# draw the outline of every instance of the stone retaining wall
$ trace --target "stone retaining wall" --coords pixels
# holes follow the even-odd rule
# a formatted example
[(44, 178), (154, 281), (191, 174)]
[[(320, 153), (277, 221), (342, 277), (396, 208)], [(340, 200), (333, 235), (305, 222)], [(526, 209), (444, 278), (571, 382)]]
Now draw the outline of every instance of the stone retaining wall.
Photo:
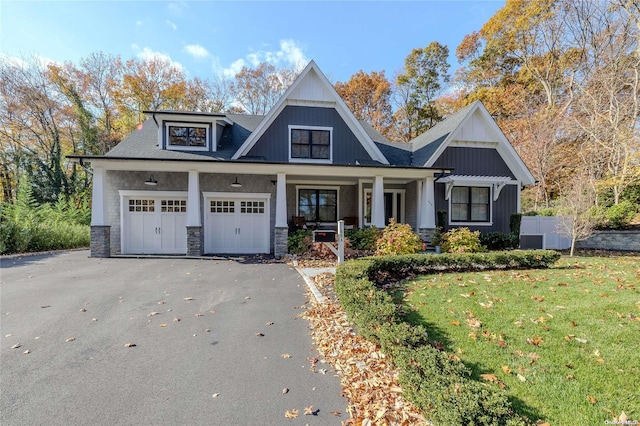
[(640, 252), (640, 231), (634, 231), (600, 231), (585, 240), (576, 242), (576, 248), (621, 251), (629, 251)]

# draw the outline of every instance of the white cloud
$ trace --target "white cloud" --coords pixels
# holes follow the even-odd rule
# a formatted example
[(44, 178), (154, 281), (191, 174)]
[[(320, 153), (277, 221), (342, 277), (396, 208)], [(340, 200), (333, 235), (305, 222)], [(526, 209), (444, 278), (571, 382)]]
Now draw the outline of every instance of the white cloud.
[(21, 57), (11, 56), (3, 52), (0, 52), (0, 62), (7, 63), (7, 64), (25, 69), (35, 66), (39, 67), (43, 69), (50, 65), (55, 65), (62, 66), (63, 63), (55, 60), (35, 53), (26, 55), (22, 55)]
[(198, 59), (202, 59), (206, 58), (210, 55), (206, 48), (200, 45), (196, 44), (191, 44), (185, 46), (184, 50), (195, 58)]
[(165, 23), (175, 31), (177, 30), (177, 24), (169, 20), (166, 20)]
[(226, 77), (232, 77), (240, 71), (243, 66), (254, 67), (263, 62), (269, 63), (277, 67), (289, 67), (293, 68), (297, 71), (301, 71), (307, 64), (309, 60), (304, 53), (304, 48), (299, 45), (295, 40), (289, 39), (284, 39), (280, 41), (278, 50), (269, 49), (270, 45), (264, 43), (262, 49), (253, 51), (250, 47), (250, 53), (247, 53), (244, 58), (240, 58), (236, 60), (228, 67), (223, 67), (217, 57), (213, 59), (212, 70), (217, 74)]
[(160, 52), (154, 51), (148, 47), (140, 48), (136, 43), (132, 43), (131, 48), (135, 51), (137, 51), (136, 54), (137, 57), (143, 59), (158, 59), (163, 61), (168, 62), (174, 67), (183, 72), (186, 71), (183, 65), (177, 61), (173, 61), (169, 55)]
[(139, 27), (143, 25), (145, 23), (141, 20), (137, 20), (135, 24)]
[(184, 11), (189, 9), (189, 7), (187, 3), (183, 1), (179, 2), (172, 2), (167, 4), (167, 8), (172, 14), (177, 15), (181, 15)]

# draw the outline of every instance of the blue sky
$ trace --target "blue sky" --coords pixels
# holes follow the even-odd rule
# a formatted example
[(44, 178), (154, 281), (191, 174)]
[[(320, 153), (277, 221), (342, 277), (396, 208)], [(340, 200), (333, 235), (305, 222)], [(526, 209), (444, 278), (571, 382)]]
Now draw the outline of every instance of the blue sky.
[(312, 58), (332, 81), (344, 81), (361, 69), (367, 72), (384, 70), (389, 79), (403, 67), (404, 59), (413, 48), (425, 46), (435, 40), (448, 46), (451, 52), (451, 75), (458, 67), (453, 54), (464, 35), (479, 29), (503, 5), (505, 1), (328, 1), (322, 2), (300, 1), (216, 1), (165, 2), (161, 1), (50, 1), (0, 0), (0, 55), (14, 57), (34, 54), (58, 62), (70, 61), (75, 62), (95, 51), (103, 51), (128, 59), (136, 56), (163, 55), (181, 67), (189, 77), (231, 76), (244, 65), (251, 66), (260, 61), (269, 61), (278, 66), (304, 65)]

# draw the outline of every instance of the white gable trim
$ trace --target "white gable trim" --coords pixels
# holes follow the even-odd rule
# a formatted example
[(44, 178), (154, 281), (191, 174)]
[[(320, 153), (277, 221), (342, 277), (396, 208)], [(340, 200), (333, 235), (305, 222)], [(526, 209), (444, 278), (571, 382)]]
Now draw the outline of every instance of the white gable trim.
[[(321, 71), (312, 59), (309, 63), (278, 101), (270, 110), (253, 132), (236, 152), (232, 158), (234, 160), (246, 155), (287, 105), (301, 105), (300, 100), (294, 99), (289, 99), (292, 94), (305, 79), (312, 70), (317, 77), (324, 90), (333, 98), (335, 109), (374, 161), (378, 161), (383, 164), (388, 165), (388, 161), (374, 143), (337, 93), (327, 78)], [(321, 101), (318, 105), (327, 106), (327, 101)]]
[[(456, 136), (465, 125), (471, 118), (476, 111), (479, 111), (481, 117), (498, 138), (497, 144), (492, 146), (496, 149), (516, 178), (521, 182), (526, 185), (535, 183), (535, 179), (506, 137), (495, 121), (481, 102), (477, 101), (475, 105), (469, 110), (464, 118), (454, 131), (450, 132), (445, 140), (425, 163), (425, 167), (432, 167), (435, 162), (442, 154), (447, 147), (456, 145)], [(485, 148), (491, 146), (486, 143), (479, 142), (475, 146)], [(459, 145), (468, 146), (472, 146), (473, 142), (469, 142)]]

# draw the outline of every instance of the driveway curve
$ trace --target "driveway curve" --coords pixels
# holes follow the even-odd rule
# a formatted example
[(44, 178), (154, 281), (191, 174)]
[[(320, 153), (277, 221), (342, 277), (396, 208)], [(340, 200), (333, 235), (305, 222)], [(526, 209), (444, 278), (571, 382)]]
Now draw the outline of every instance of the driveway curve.
[[(71, 425), (129, 425), (338, 425), (348, 417), (338, 378), (328, 365), (319, 364), (312, 371), (311, 360), (319, 356), (309, 335), (307, 321), (298, 317), (305, 302), (305, 283), (294, 269), (283, 263), (253, 262), (242, 259), (126, 258), (95, 259), (86, 250), (1, 259), (0, 282), (1, 339), (0, 350), (0, 423), (7, 426), (28, 424)], [(285, 419), (285, 412), (294, 413), (297, 409), (298, 417)]]

